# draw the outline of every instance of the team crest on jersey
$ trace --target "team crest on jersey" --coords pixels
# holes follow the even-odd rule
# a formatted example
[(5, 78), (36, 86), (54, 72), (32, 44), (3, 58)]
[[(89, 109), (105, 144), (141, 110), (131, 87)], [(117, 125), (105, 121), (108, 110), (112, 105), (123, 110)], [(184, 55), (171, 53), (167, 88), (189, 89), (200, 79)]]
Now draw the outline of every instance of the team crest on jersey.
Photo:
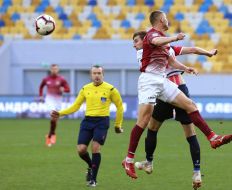
[(101, 102), (106, 102), (106, 99), (108, 98), (104, 97), (101, 97)]

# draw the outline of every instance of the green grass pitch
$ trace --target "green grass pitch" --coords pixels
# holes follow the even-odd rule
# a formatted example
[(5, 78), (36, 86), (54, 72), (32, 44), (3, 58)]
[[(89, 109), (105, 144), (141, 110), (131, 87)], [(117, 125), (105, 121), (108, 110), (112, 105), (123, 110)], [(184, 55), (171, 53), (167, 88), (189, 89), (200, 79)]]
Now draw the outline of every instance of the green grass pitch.
[[(76, 155), (76, 141), (79, 128), (80, 120), (60, 120), (57, 132), (57, 144), (50, 148), (45, 147), (44, 143), (45, 135), (48, 130), (49, 120), (0, 120), (0, 190), (81, 190), (90, 189), (86, 187), (85, 178), (86, 164)], [(165, 123), (159, 132), (157, 150), (155, 156), (154, 172), (149, 176), (142, 171), (137, 171), (139, 178), (135, 180), (130, 179), (125, 173), (121, 166), (121, 162), (126, 155), (129, 139), (130, 130), (136, 121), (130, 120), (125, 120), (124, 124), (125, 133), (119, 135), (114, 133), (113, 127), (110, 128), (106, 142), (102, 149), (102, 160), (99, 172), (97, 190), (149, 190), (153, 189), (160, 190), (186, 190), (191, 189), (192, 165), (188, 144), (184, 137), (182, 128), (176, 121), (169, 121)], [(219, 190), (232, 188), (232, 143), (224, 146), (216, 150), (211, 149), (205, 137), (197, 130), (199, 140), (201, 147), (201, 171), (204, 176), (202, 190)], [(232, 121), (209, 121), (210, 126), (218, 133), (223, 134), (228, 133), (232, 133)], [(136, 156), (136, 160), (144, 160), (144, 134), (141, 139)]]

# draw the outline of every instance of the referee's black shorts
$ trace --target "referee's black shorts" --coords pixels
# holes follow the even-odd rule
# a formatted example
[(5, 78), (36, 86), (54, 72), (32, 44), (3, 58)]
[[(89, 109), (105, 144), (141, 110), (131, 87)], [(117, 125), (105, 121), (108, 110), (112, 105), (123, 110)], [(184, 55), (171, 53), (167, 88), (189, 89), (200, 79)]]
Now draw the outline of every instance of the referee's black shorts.
[[(161, 100), (157, 99), (156, 104), (154, 107), (153, 114), (152, 112), (152, 117), (156, 120), (160, 122), (162, 122), (168, 119), (173, 118), (174, 108), (175, 110), (176, 115), (175, 116), (175, 120), (178, 121), (182, 124), (187, 125), (191, 123), (193, 123), (192, 122), (188, 116), (188, 114), (184, 110), (174, 106), (168, 103), (164, 102)], [(186, 85), (184, 84), (180, 85), (177, 87), (188, 97), (190, 97), (188, 89)]]

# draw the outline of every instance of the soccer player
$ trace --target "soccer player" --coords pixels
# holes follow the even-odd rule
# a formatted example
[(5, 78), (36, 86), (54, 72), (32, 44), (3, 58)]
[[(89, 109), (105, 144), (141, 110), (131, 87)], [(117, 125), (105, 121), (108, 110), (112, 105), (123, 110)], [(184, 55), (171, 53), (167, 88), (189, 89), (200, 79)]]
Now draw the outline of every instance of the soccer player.
[(201, 116), (194, 102), (181, 91), (179, 90), (177, 85), (168, 79), (167, 80), (165, 72), (168, 64), (177, 69), (185, 71), (187, 73), (191, 73), (195, 74), (196, 72), (193, 68), (185, 66), (173, 58), (169, 52), (170, 47), (169, 43), (184, 39), (185, 35), (180, 32), (177, 36), (167, 37), (163, 33), (169, 29), (168, 22), (165, 12), (159, 11), (153, 11), (150, 15), (150, 22), (152, 26), (152, 29), (148, 31), (143, 41), (143, 45), (142, 64), (140, 68), (141, 74), (138, 81), (138, 97), (139, 105), (138, 118), (136, 124), (131, 132), (130, 141), (127, 155), (122, 164), (125, 170), (126, 174), (133, 178), (137, 179), (137, 174), (135, 173), (134, 160), (135, 152), (140, 138), (144, 130), (150, 121), (153, 109), (153, 106), (156, 102), (157, 98), (176, 106), (186, 111), (190, 119), (205, 135), (210, 142), (212, 148), (216, 148), (224, 144), (229, 143), (232, 139), (232, 135), (221, 136), (214, 133)]
[[(145, 140), (146, 161), (136, 162), (135, 165), (139, 170), (143, 169), (146, 173), (151, 174), (153, 170), (153, 154), (155, 150), (157, 141), (157, 134), (159, 129), (164, 121), (168, 119), (173, 118), (173, 111), (175, 111), (175, 120), (179, 121), (182, 125), (187, 140), (190, 146), (190, 151), (192, 159), (193, 165), (193, 182), (192, 184), (194, 188), (199, 188), (202, 182), (201, 178), (200, 167), (200, 147), (196, 135), (194, 127), (186, 112), (185, 111), (170, 104), (166, 103), (161, 100), (157, 99), (156, 104), (154, 108), (151, 121), (147, 132), (147, 136)], [(171, 46), (170, 51), (169, 49), (171, 55), (175, 56), (193, 53), (193, 54), (204, 55), (211, 57), (217, 54), (217, 50), (215, 49), (208, 51), (198, 47), (183, 47)], [(168, 79), (172, 81), (177, 84), (179, 89), (187, 96), (189, 97), (188, 89), (181, 75), (183, 71), (175, 69), (169, 67), (166, 72)], [(142, 58), (142, 54), (143, 40), (146, 34), (146, 31), (141, 31), (134, 34), (133, 37), (134, 47), (137, 51), (137, 59), (140, 63)]]
[[(81, 159), (82, 159), (87, 163), (88, 167), (86, 179), (87, 181), (87, 185), (94, 188), (97, 184), (97, 175), (101, 160), (101, 155), (100, 150), (102, 145), (103, 146), (106, 139), (108, 129), (110, 126), (110, 121), (109, 117), (110, 111), (110, 105), (112, 101), (115, 104), (117, 108), (115, 123), (115, 133), (121, 133), (124, 131), (121, 127), (123, 119), (123, 106), (121, 97), (118, 91), (115, 87), (108, 83), (103, 81), (103, 67), (96, 65), (91, 68), (91, 73), (92, 82), (84, 86), (80, 91), (75, 101), (69, 108), (59, 111), (52, 111), (51, 116), (52, 120), (57, 120), (61, 116), (70, 114), (76, 112), (80, 107), (85, 100), (86, 104), (86, 110), (85, 117), (81, 123), (78, 140), (77, 150)], [(89, 144), (92, 139), (92, 159), (91, 159), (87, 150)]]
[[(43, 88), (46, 86), (47, 87), (47, 91), (45, 99), (45, 102), (50, 110), (56, 110), (61, 109), (62, 97), (63, 92), (68, 93), (70, 92), (70, 88), (67, 82), (63, 76), (59, 75), (59, 66), (56, 64), (52, 64), (50, 67), (50, 75), (44, 78), (43, 79), (40, 85), (39, 90), (40, 101), (44, 102), (43, 92)], [(46, 136), (46, 145), (49, 147), (56, 143), (56, 136), (55, 131), (57, 126), (57, 122), (53, 120), (50, 120), (50, 130), (48, 134)]]

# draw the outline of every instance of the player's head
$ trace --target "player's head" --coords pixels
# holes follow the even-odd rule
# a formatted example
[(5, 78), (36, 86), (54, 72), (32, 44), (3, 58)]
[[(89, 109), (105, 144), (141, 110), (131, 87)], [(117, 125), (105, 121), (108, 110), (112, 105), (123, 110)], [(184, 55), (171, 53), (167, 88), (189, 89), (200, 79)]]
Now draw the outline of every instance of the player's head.
[(143, 40), (146, 34), (146, 31), (139, 31), (133, 34), (133, 45), (136, 50), (139, 50), (143, 48)]
[(158, 10), (154, 11), (150, 14), (150, 19), (149, 17), (151, 25), (154, 27), (154, 26), (159, 28), (165, 31), (168, 30), (169, 26), (168, 24), (168, 20), (165, 13), (163, 11)]
[(59, 66), (56, 64), (52, 64), (50, 67), (50, 71), (51, 75), (57, 75), (59, 72)]
[(96, 86), (101, 84), (103, 81), (104, 75), (104, 71), (102, 66), (97, 65), (93, 65), (91, 68), (90, 72), (91, 78), (94, 84), (95, 86), (96, 84)]

